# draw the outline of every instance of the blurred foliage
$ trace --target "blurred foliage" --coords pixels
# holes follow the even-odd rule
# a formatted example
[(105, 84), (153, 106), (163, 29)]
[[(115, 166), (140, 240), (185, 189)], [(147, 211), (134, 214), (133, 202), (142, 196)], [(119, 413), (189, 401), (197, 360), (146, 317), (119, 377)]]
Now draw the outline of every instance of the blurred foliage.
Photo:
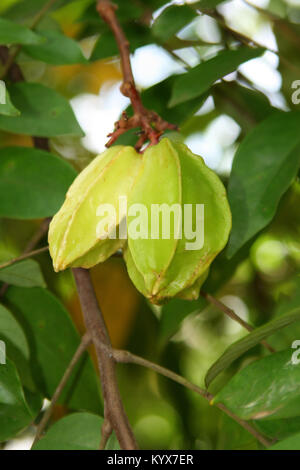
[[(129, 39), (134, 60), (155, 44), (157, 57), (164, 52), (165, 66), (159, 71), (155, 60), (145, 65), (145, 76), (153, 69), (162, 76), (146, 87), (138, 83), (145, 106), (156, 111), (164, 118), (181, 126), (180, 138), (203, 155), (209, 166), (218, 172), (229, 190), (234, 219), (229, 259), (225, 250), (214, 262), (203, 290), (216, 296), (250, 324), (261, 328), (300, 306), (300, 184), (299, 180), (300, 142), (300, 98), (296, 81), (300, 81), (300, 6), (284, 0), (269, 0), (264, 8), (217, 0), (206, 0), (165, 7), (165, 0), (116, 0), (119, 19)], [(107, 123), (113, 128), (110, 92), (121, 80), (118, 52), (112, 34), (97, 13), (94, 0), (57, 0), (41, 19), (34, 32), (30, 30), (35, 17), (48, 0), (0, 0), (0, 39), (13, 53), (16, 44), (25, 45), (16, 58), (26, 81), (15, 85), (7, 78), (7, 104), (0, 109), (0, 264), (21, 254), (40, 226), (41, 217), (54, 215), (74, 175), (88, 164), (96, 153), (89, 141), (91, 131), (95, 137)], [(28, 265), (20, 263), (11, 271), (0, 270), (0, 339), (7, 343), (8, 365), (0, 365), (0, 439), (4, 442), (32, 432), (29, 423), (40, 421), (42, 398), (50, 398), (84, 330), (82, 315), (72, 276), (69, 271), (54, 274), (48, 253), (41, 253)], [(114, 346), (127, 349), (171, 369), (203, 387), (206, 373), (224, 352), (248, 333), (202, 298), (192, 302), (174, 300), (159, 308), (148, 305), (130, 282), (122, 259), (113, 258), (92, 269), (93, 282)], [(148, 370), (129, 365), (118, 367), (121, 394), (140, 447), (146, 449), (258, 449), (260, 444), (235, 422), (197, 395)], [(284, 440), (273, 447), (300, 449), (299, 366), (283, 367), (293, 355), (292, 342), (300, 338), (300, 320), (273, 334), (267, 341), (279, 352), (271, 356), (256, 340), (252, 348), (244, 349), (228, 367), (223, 367), (210, 389), (236, 413), (248, 419), (263, 433), (271, 438)], [(94, 349), (79, 365), (53, 415), (49, 431), (35, 448), (93, 449), (98, 447), (102, 410)], [(273, 397), (272, 408), (281, 410), (269, 420), (264, 400), (273, 382), (278, 391)], [(34, 150), (31, 136), (49, 137), (50, 153)], [(98, 123), (92, 108), (80, 108), (92, 99), (104, 113)], [(250, 399), (260, 402), (251, 416), (242, 413)], [(134, 143), (137, 137), (134, 131), (122, 136), (118, 143)], [(118, 112), (129, 106), (118, 94)], [(13, 408), (7, 407), (8, 394), (14, 398)], [(48, 244), (45, 235), (39, 242), (38, 248)], [(2, 287), (8, 279), (13, 284), (7, 291)], [(114, 436), (108, 448), (117, 448)], [(240, 58), (230, 63), (231, 56)]]

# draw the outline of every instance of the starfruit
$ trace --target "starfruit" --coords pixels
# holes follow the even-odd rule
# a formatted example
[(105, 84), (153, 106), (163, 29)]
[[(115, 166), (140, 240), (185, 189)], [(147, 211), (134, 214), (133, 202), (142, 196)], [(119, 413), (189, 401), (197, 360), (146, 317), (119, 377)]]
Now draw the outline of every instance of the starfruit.
[(172, 142), (165, 137), (157, 145), (149, 147), (144, 154), (142, 164), (128, 200), (128, 241), (124, 255), (129, 276), (139, 291), (153, 303), (160, 304), (173, 297), (188, 299), (198, 298), (200, 289), (208, 273), (208, 268), (215, 257), (224, 247), (227, 242), (231, 226), (231, 215), (225, 189), (219, 177), (206, 166), (202, 158), (194, 154), (184, 144)]
[[(89, 268), (105, 260), (124, 245), (126, 237), (122, 239), (118, 237), (114, 238), (108, 236), (109, 232), (115, 232), (126, 217), (126, 205), (119, 205), (119, 196), (127, 196), (135, 180), (142, 162), (141, 156), (130, 146), (114, 146), (95, 158), (79, 175), (70, 187), (65, 200), (59, 211), (52, 219), (49, 230), (49, 248), (55, 271), (59, 271), (69, 267), (80, 267)], [(107, 203), (115, 208), (115, 218), (111, 220), (111, 226), (99, 228), (98, 207), (104, 207)]]

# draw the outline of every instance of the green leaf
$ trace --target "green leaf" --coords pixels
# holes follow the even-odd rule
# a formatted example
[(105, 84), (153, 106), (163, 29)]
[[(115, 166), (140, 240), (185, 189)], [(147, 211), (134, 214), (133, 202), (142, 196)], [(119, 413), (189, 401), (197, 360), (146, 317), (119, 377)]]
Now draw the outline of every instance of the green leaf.
[(292, 363), (292, 348), (278, 352), (254, 362), (250, 364), (236, 374), (214, 398), (213, 403), (222, 403), (238, 416), (243, 419), (281, 418), (289, 418), (300, 414), (300, 365)]
[[(50, 398), (53, 394), (80, 342), (79, 336), (70, 318), (68, 313), (58, 300), (48, 290), (38, 287), (32, 288), (10, 287), (6, 294), (6, 298), (17, 319), (22, 325), (28, 341), (31, 353), (30, 364), (33, 378), (37, 388), (45, 397)], [(76, 367), (63, 392), (60, 401), (72, 409), (86, 410), (101, 414), (102, 406), (99, 393), (99, 381), (90, 358), (85, 353)]]
[(44, 43), (39, 45), (27, 46), (23, 48), (26, 53), (35, 59), (54, 65), (64, 65), (82, 63), (86, 63), (87, 61), (83, 55), (79, 45), (76, 41), (55, 30), (50, 30), (46, 31), (42, 30), (41, 34), (45, 39)]
[(300, 416), (294, 416), (294, 417), (282, 419), (258, 420), (255, 421), (255, 427), (263, 434), (268, 437), (272, 439), (281, 440), (285, 439), (296, 433), (300, 432)]
[(99, 448), (101, 436), (101, 427), (103, 423), (103, 418), (89, 413), (74, 413), (61, 419), (51, 427), (44, 437), (33, 447), (33, 450), (98, 450)]
[(29, 259), (14, 264), (10, 266), (0, 269), (0, 280), (6, 283), (22, 287), (34, 287), (38, 286), (42, 287), (46, 287), (46, 285), (39, 265), (36, 261)]
[(183, 103), (170, 109), (166, 106), (171, 95), (171, 91), (176, 77), (170, 77), (165, 80), (153, 86), (142, 92), (142, 98), (143, 102), (147, 108), (155, 110), (161, 117), (169, 122), (179, 125), (181, 125), (191, 117), (199, 109), (206, 99), (208, 95), (204, 94), (198, 97), (197, 99)]
[(25, 428), (33, 421), (33, 417), (26, 401), (17, 371), (13, 363), (8, 358), (5, 364), (0, 365), (0, 441), (2, 442), (15, 436), (19, 432)]
[(15, 22), (2, 18), (0, 18), (0, 44), (4, 44), (8, 45), (13, 44), (20, 44), (24, 45), (33, 44), (39, 44), (43, 43), (44, 39), (38, 34), (32, 31), (28, 28), (20, 24), (16, 24)]
[(55, 214), (62, 204), (67, 190), (76, 176), (76, 172), (69, 164), (58, 157), (47, 152), (32, 148), (12, 147), (5, 147), (0, 150), (0, 216), (4, 217), (24, 219), (30, 219), (51, 216)]
[(197, 15), (196, 11), (191, 8), (191, 6), (185, 5), (171, 5), (163, 10), (161, 14), (156, 18), (152, 26), (152, 31), (155, 37), (157, 37), (160, 41), (164, 42), (166, 41), (179, 31), (187, 24), (193, 20)]
[[(90, 60), (93, 61), (104, 59), (110, 57), (119, 55), (119, 52), (113, 33), (109, 30), (100, 35), (100, 36), (94, 47)], [(132, 22), (124, 25), (124, 31), (129, 41), (130, 45), (130, 51), (132, 52), (136, 49), (152, 42), (153, 40), (149, 28), (137, 23)]]
[(68, 135), (83, 136), (83, 133), (67, 100), (55, 91), (41, 84), (20, 82), (8, 87), (12, 102), (16, 108), (20, 110), (21, 115), (16, 117), (0, 116), (0, 129), (8, 132), (45, 137), (52, 137), (62, 135)]
[(296, 308), (289, 312), (254, 330), (246, 336), (241, 339), (230, 346), (216, 362), (211, 366), (206, 375), (205, 381), (207, 388), (210, 384), (217, 376), (221, 372), (247, 351), (275, 332), (296, 321), (300, 321), (300, 308)]
[(202, 310), (206, 305), (206, 300), (200, 297), (198, 300), (190, 301), (183, 300), (179, 299), (173, 299), (164, 305), (163, 304), (160, 318), (159, 331), (162, 342), (168, 339), (175, 334), (183, 320), (190, 314), (194, 312)]
[(242, 128), (245, 133), (247, 133), (259, 122), (267, 118), (274, 110), (278, 111), (276, 108), (272, 107), (267, 97), (262, 93), (258, 91), (255, 91), (232, 81), (233, 82), (225, 82), (215, 85), (212, 90), (216, 108), (217, 109), (232, 117)]
[(6, 354), (14, 363), (17, 369), (23, 384), (32, 390), (34, 390), (34, 386), (29, 366), (30, 354), (29, 346), (24, 332), (20, 325), (14, 317), (12, 313), (0, 304), (0, 340), (5, 342), (6, 350)]
[(300, 450), (300, 433), (298, 433), (286, 439), (275, 444), (268, 449), (269, 450)]
[(228, 258), (233, 255), (253, 236), (270, 222), (275, 214), (280, 198), (288, 188), (298, 171), (300, 160), (300, 135), (299, 130), (300, 112), (279, 112), (272, 115), (252, 130), (243, 141), (237, 150), (234, 160), (228, 188), (228, 195), (233, 217), (233, 224), (227, 252)]
[[(2, 89), (4, 82), (0, 81), (0, 108), (0, 115), (9, 116), (19, 116), (21, 112), (17, 109), (15, 107), (12, 103), (10, 99), (9, 93), (7, 92), (6, 88)], [(5, 98), (3, 99), (1, 99), (1, 98)]]
[(235, 50), (224, 50), (220, 52), (214, 57), (196, 66), (185, 73), (178, 76), (175, 81), (169, 106), (172, 107), (178, 104), (192, 99), (199, 96), (208, 90), (216, 80), (220, 79), (225, 76), (234, 71), (243, 63), (260, 56), (265, 50), (261, 48), (254, 48), (242, 47)]
[[(49, 1), (50, 0), (18, 0), (17, 3), (13, 4), (9, 10), (5, 13), (5, 17), (12, 19), (16, 21), (21, 21), (29, 20), (31, 24), (33, 16), (42, 10)], [(71, 0), (56, 0), (49, 9), (48, 12), (50, 12), (56, 9), (61, 7), (69, 2)]]

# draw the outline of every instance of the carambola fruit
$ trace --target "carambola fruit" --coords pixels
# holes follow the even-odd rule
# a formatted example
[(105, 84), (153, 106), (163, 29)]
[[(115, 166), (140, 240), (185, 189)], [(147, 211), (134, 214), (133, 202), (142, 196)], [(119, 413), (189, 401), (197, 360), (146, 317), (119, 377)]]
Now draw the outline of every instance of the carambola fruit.
[[(194, 299), (198, 297), (201, 286), (208, 275), (209, 266), (227, 242), (231, 226), (231, 215), (224, 186), (217, 175), (206, 166), (202, 158), (194, 154), (184, 145), (164, 138), (156, 145), (149, 147), (142, 156), (129, 146), (115, 146), (98, 156), (75, 180), (68, 191), (65, 202), (50, 224), (49, 235), (49, 246), (55, 271), (59, 271), (69, 267), (80, 267), (89, 268), (105, 260), (119, 249), (122, 249), (130, 278), (141, 293), (153, 303), (160, 304), (171, 298)], [(107, 204), (115, 209), (115, 216), (99, 229), (99, 208), (105, 208)], [(125, 198), (128, 204), (120, 205), (120, 198)], [(124, 237), (120, 238), (121, 226)]]
[[(222, 250), (227, 242), (231, 226), (231, 215), (225, 189), (218, 176), (206, 166), (202, 158), (193, 154), (184, 144), (172, 142), (165, 137), (157, 145), (149, 147), (145, 152), (140, 170), (128, 199), (128, 242), (124, 254), (129, 275), (138, 290), (153, 303), (160, 304), (173, 297), (188, 299), (198, 298), (200, 289), (208, 273), (209, 266), (218, 253)], [(175, 222), (175, 216), (171, 219), (169, 237), (163, 239), (163, 218), (161, 218), (159, 227), (157, 227), (157, 219), (153, 218), (153, 207), (157, 210), (163, 203), (167, 209), (173, 206), (176, 210), (181, 207), (182, 217)], [(131, 228), (132, 222), (136, 229), (138, 224), (135, 215), (135, 204), (147, 207), (147, 219), (148, 233), (154, 233), (154, 237), (139, 237)], [(199, 239), (198, 247), (185, 235), (184, 224), (195, 231), (195, 237)], [(199, 207), (198, 219), (199, 226), (195, 227), (197, 203)], [(194, 226), (190, 224), (194, 219)]]
[(52, 219), (49, 230), (49, 247), (55, 271), (63, 270), (69, 267), (80, 267), (89, 268), (105, 260), (124, 245), (126, 239), (102, 237), (98, 229), (99, 219), (97, 215), (99, 207), (109, 204), (114, 206), (116, 211), (116, 217), (111, 226), (106, 229), (112, 232), (117, 230), (120, 224), (126, 217), (126, 206), (119, 208), (119, 196), (127, 196), (135, 180), (142, 161), (141, 156), (130, 146), (114, 146), (95, 158), (77, 177), (69, 189), (64, 203), (57, 214)]

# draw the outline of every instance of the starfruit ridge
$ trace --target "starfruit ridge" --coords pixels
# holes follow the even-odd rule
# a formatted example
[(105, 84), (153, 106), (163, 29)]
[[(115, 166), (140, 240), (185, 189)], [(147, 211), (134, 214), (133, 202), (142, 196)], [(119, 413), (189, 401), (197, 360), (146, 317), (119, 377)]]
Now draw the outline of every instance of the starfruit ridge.
[[(160, 162), (167, 159), (162, 157), (168, 154), (180, 162), (178, 173), (182, 187), (181, 204), (203, 202), (198, 199), (201, 195), (201, 183), (204, 188), (202, 195), (208, 205), (210, 220), (214, 211), (218, 223), (208, 220), (209, 233), (205, 237), (206, 242), (202, 250), (188, 252), (182, 248), (186, 240), (169, 240), (173, 255), (172, 259), (166, 262), (163, 269), (158, 269), (149, 257), (149, 252), (154, 251), (158, 257), (163, 254), (161, 241), (147, 241), (133, 240), (128, 236), (128, 245), (125, 251), (125, 258), (129, 274), (138, 289), (154, 303), (161, 303), (174, 296), (193, 299), (198, 297), (201, 285), (207, 276), (209, 265), (226, 244), (231, 226), (231, 215), (225, 189), (218, 176), (205, 165), (202, 158), (192, 154), (186, 146), (182, 144), (171, 142), (167, 139), (162, 139), (159, 144), (146, 150), (144, 157), (144, 163), (141, 168), (139, 176), (140, 184), (136, 182), (129, 198), (129, 204), (139, 199), (144, 202), (146, 192), (152, 201), (156, 199), (149, 188), (149, 174), (145, 173), (145, 162), (153, 166), (159, 180), (155, 191), (161, 192), (164, 176), (169, 188), (173, 186), (168, 184), (167, 171)], [(217, 236), (213, 231), (218, 230)], [(153, 283), (148, 283), (150, 278)]]
[[(100, 240), (96, 235), (97, 218), (96, 213), (97, 205), (107, 203), (117, 205), (118, 196), (127, 196), (133, 183), (141, 161), (141, 157), (132, 147), (124, 146), (116, 146), (107, 150), (92, 161), (77, 177), (69, 189), (64, 203), (59, 211), (54, 217), (50, 225), (49, 236), (49, 242), (50, 252), (53, 259), (54, 269), (58, 271), (70, 266), (75, 267), (79, 266), (88, 268), (106, 259), (117, 250), (123, 246), (125, 241), (117, 238), (113, 239)], [(119, 214), (117, 209), (117, 226), (127, 214)]]

